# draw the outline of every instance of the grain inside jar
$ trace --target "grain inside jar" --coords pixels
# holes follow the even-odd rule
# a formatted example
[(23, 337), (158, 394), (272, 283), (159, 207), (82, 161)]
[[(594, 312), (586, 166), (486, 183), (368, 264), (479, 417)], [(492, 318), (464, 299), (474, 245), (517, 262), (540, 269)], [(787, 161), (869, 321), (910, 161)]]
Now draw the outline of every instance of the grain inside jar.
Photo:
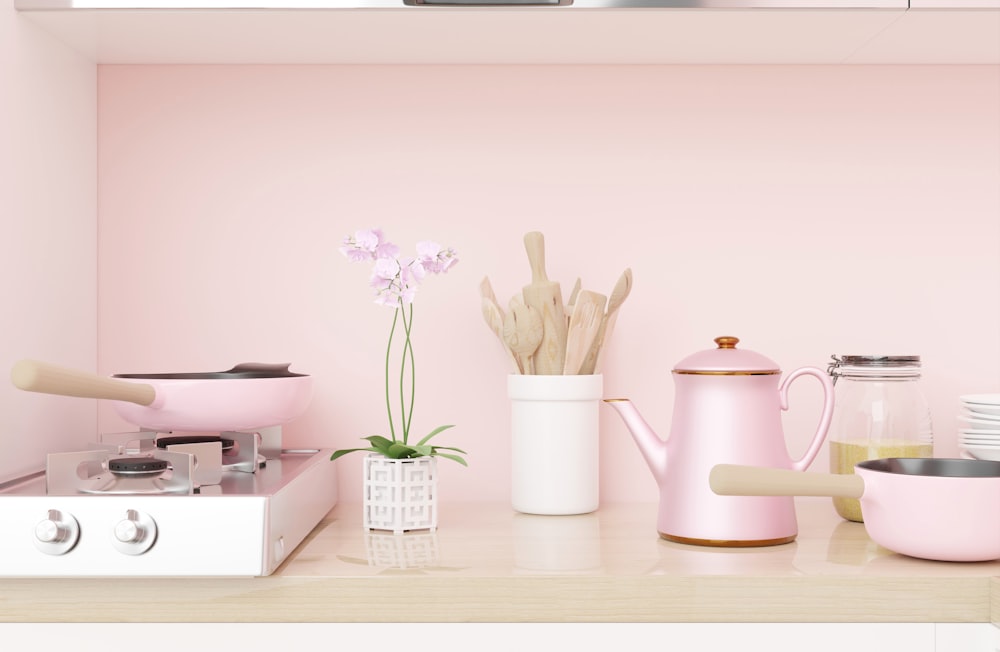
[[(933, 444), (901, 440), (888, 440), (874, 443), (866, 439), (853, 441), (829, 441), (830, 467), (832, 473), (847, 474), (854, 473), (855, 465), (866, 460), (896, 457), (913, 457), (928, 458), (933, 456)], [(837, 513), (844, 519), (856, 522), (863, 522), (859, 499), (835, 497), (833, 501)]]

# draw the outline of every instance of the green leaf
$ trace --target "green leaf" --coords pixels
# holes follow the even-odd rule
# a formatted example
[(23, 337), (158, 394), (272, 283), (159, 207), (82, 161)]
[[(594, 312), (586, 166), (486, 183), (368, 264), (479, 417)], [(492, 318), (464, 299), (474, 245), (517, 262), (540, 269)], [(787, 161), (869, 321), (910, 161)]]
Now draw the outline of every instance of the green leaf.
[(397, 442), (389, 446), (386, 456), (392, 459), (400, 459), (412, 457), (415, 450), (410, 446)]
[(445, 453), (435, 452), (434, 454), (435, 456), (444, 457), (456, 461), (464, 466), (468, 466), (467, 462), (462, 458), (456, 455), (447, 454)]
[(433, 455), (434, 447), (427, 445), (418, 445), (420, 444), (412, 446), (416, 454), (415, 456), (428, 456)]
[(371, 447), (367, 448), (341, 449), (336, 451), (331, 455), (330, 460), (333, 461), (349, 453), (361, 451), (381, 452), (374, 448)]
[(450, 425), (446, 425), (440, 426), (432, 431), (417, 443), (420, 445), (426, 444), (426, 442), (436, 435), (445, 430), (454, 427), (454, 424)]
[(388, 449), (394, 442), (382, 436), (375, 435), (362, 438), (370, 442), (374, 446), (380, 450)]
[(468, 454), (467, 452), (459, 448), (455, 447), (435, 446), (434, 450), (442, 449), (440, 450), (449, 450), (464, 454)]

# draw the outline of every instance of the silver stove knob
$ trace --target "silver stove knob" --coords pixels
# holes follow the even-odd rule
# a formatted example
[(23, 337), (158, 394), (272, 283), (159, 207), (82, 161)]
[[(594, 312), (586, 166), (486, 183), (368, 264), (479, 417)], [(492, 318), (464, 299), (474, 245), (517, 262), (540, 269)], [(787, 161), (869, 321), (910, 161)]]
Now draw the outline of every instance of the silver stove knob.
[(56, 543), (65, 539), (67, 534), (66, 528), (56, 521), (49, 519), (45, 519), (37, 524), (35, 528), (35, 536), (38, 541), (45, 543)]
[(155, 542), (157, 534), (157, 527), (155, 521), (147, 514), (133, 510), (127, 510), (125, 517), (114, 526), (112, 534), (112, 545), (120, 552), (131, 555), (140, 555), (149, 550)]
[(33, 543), (37, 549), (46, 554), (55, 555), (61, 555), (70, 551), (76, 544), (79, 538), (79, 526), (76, 520), (72, 515), (56, 510), (48, 510), (46, 518), (35, 525)]
[(138, 524), (134, 520), (126, 519), (119, 522), (114, 529), (114, 535), (117, 540), (122, 543), (132, 543), (141, 540), (144, 533)]

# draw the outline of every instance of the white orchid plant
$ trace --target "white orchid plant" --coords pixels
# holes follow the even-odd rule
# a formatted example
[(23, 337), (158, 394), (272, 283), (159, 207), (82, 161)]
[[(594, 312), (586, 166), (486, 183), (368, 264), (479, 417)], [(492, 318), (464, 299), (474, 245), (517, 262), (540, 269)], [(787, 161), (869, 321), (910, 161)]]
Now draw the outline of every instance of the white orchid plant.
[[(467, 466), (464, 450), (427, 443), (435, 436), (454, 425), (438, 426), (414, 444), (409, 443), (415, 392), (415, 367), (411, 335), (413, 326), (413, 302), (420, 284), (428, 274), (446, 273), (458, 260), (455, 250), (430, 241), (417, 242), (415, 257), (401, 257), (399, 247), (386, 240), (380, 229), (359, 230), (344, 239), (340, 252), (353, 262), (373, 262), (370, 284), (375, 289), (375, 303), (395, 309), (385, 357), (385, 397), (389, 428), (391, 438), (378, 435), (363, 437), (370, 445), (366, 447), (336, 450), (331, 457), (331, 461), (352, 452), (365, 451), (379, 453), (388, 458), (395, 459), (435, 456), (447, 458)], [(399, 413), (398, 424), (393, 415), (393, 405), (390, 377), (393, 343), (400, 321), (404, 336), (400, 353), (398, 393)]]

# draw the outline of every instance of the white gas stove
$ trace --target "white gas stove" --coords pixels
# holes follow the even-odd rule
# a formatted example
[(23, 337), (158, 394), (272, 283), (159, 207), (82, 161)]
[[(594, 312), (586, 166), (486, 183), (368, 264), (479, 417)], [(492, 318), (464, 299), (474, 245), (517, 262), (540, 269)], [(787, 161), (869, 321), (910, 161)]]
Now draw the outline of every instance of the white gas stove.
[(45, 472), (0, 485), (0, 577), (223, 576), (265, 576), (271, 574), (337, 503), (337, 482), (330, 449), (282, 450), (280, 427), (251, 432), (176, 435), (141, 432), (107, 434), (89, 450), (48, 454)]

